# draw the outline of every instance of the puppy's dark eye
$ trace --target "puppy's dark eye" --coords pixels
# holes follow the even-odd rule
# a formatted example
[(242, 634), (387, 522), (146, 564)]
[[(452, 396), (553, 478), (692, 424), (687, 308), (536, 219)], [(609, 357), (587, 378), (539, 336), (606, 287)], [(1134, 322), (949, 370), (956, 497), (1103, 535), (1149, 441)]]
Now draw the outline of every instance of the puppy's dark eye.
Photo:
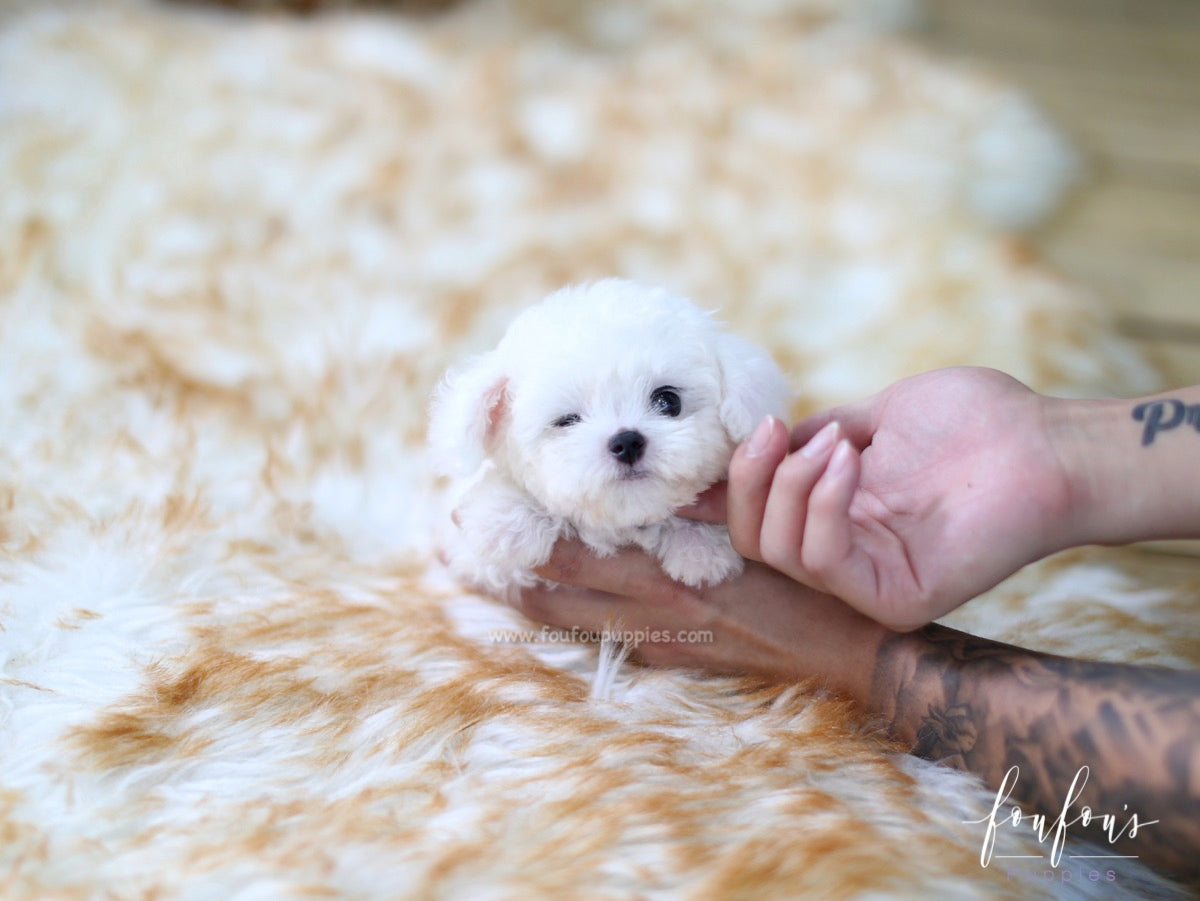
[(566, 428), (581, 422), (580, 414), (570, 413), (553, 420), (552, 425), (557, 428)]
[(678, 389), (671, 386), (663, 386), (654, 390), (650, 397), (651, 409), (665, 416), (676, 417), (680, 415), (682, 405)]

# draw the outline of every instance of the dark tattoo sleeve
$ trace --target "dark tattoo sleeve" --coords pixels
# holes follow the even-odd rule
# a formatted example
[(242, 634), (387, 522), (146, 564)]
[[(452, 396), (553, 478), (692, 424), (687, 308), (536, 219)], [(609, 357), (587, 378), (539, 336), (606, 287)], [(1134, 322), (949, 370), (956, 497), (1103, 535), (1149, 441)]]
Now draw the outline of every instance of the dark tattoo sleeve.
[(1056, 818), (1069, 800), (1075, 821), (1072, 831), (1118, 854), (1132, 855), (1188, 880), (1200, 880), (1200, 672), (1069, 659), (1033, 652), (932, 625), (914, 633), (888, 637), (881, 646), (874, 675), (872, 704), (891, 723), (897, 738), (911, 745), (914, 754), (979, 774), (991, 787), (1011, 787), (1006, 805), (1019, 804), (1032, 813)]

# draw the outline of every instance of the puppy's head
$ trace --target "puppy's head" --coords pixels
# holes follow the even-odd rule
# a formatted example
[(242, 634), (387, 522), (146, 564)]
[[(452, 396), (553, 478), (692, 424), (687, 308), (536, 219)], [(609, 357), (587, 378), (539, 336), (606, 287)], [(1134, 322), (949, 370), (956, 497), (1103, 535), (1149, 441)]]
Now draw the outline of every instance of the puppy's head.
[(788, 388), (782, 375), (767, 354), (737, 337), (724, 333), (712, 318), (681, 297), (618, 279), (559, 290), (515, 319), (497, 348), (447, 378), (436, 396), (431, 417), (431, 444), (443, 470), (474, 470), (486, 459), (553, 513), (584, 527), (621, 529), (662, 520), (723, 476), (732, 450), (767, 412), (782, 415)]

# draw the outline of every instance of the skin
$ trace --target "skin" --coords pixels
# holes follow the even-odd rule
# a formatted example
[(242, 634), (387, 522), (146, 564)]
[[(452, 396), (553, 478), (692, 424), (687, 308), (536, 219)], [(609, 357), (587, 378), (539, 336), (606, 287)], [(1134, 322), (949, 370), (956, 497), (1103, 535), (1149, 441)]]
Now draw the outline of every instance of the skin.
[[(1005, 374), (987, 369), (959, 368), (935, 371), (899, 382), (867, 401), (823, 413), (797, 425), (789, 437), (783, 424), (770, 420), (733, 456), (726, 496), (709, 496), (691, 515), (728, 522), (733, 544), (746, 558), (763, 561), (803, 583), (835, 595), (885, 625), (902, 630), (924, 625), (991, 587), (1026, 564), (1068, 547), (1164, 538), (1200, 537), (1200, 491), (1179, 491), (1194, 481), (1194, 458), (1200, 450), (1200, 432), (1185, 425), (1158, 432), (1150, 446), (1141, 446), (1145, 425), (1132, 418), (1131, 409), (1154, 399), (1074, 401), (1041, 396)], [(1200, 405), (1200, 387), (1164, 396)]]
[[(559, 585), (527, 590), (513, 602), (527, 616), (551, 625), (595, 631), (619, 621), (623, 629), (711, 631), (712, 642), (644, 643), (635, 650), (641, 662), (789, 680), (813, 679), (853, 699), (914, 754), (978, 774), (1005, 797), (1000, 818), (1015, 804), (1055, 817), (1084, 765), (1089, 771), (1070, 813), (1113, 814), (1119, 831), (1134, 812), (1147, 826), (1110, 844), (1112, 853), (1127, 853), (1190, 881), (1200, 878), (1200, 673), (1068, 659), (993, 642), (928, 623), (1033, 560), (1074, 544), (1195, 536), (1200, 525), (1200, 491), (1179, 489), (1193, 484), (1200, 434), (1187, 417), (1200, 398), (1198, 388), (1142, 400), (1068, 401), (1044, 397), (992, 370), (954, 369), (906, 379), (867, 401), (807, 419), (792, 430), (769, 418), (732, 459), (728, 484), (709, 491), (685, 516), (727, 522), (735, 548), (750, 561), (742, 577), (707, 588), (689, 589), (665, 577), (654, 560), (631, 548), (600, 560), (575, 543), (561, 542), (540, 574)], [(1087, 838), (1109, 847), (1097, 824), (1074, 824)], [(1020, 775), (1011, 786), (1004, 781), (1014, 764)]]

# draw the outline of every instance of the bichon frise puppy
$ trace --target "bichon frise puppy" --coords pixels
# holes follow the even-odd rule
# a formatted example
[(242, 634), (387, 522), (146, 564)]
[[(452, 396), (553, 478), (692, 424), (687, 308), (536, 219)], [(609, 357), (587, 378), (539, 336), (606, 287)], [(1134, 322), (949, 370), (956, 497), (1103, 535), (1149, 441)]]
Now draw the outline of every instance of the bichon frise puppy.
[(717, 322), (690, 302), (667, 291), (614, 279), (560, 290), (515, 318), (496, 349), (449, 373), (435, 395), (431, 411), (430, 444), (438, 469), (461, 478), (454, 519), (458, 526), (445, 552), (453, 573), (480, 588), (497, 594), (536, 583), (532, 570), (547, 561), (558, 538), (576, 537), (602, 556), (622, 546), (637, 545), (657, 557), (668, 576), (693, 587), (715, 583), (740, 573), (743, 561), (730, 545), (726, 528), (677, 517), (673, 511), (725, 476), (732, 451), (767, 413), (783, 416), (789, 386), (770, 356), (747, 341), (722, 331)]

